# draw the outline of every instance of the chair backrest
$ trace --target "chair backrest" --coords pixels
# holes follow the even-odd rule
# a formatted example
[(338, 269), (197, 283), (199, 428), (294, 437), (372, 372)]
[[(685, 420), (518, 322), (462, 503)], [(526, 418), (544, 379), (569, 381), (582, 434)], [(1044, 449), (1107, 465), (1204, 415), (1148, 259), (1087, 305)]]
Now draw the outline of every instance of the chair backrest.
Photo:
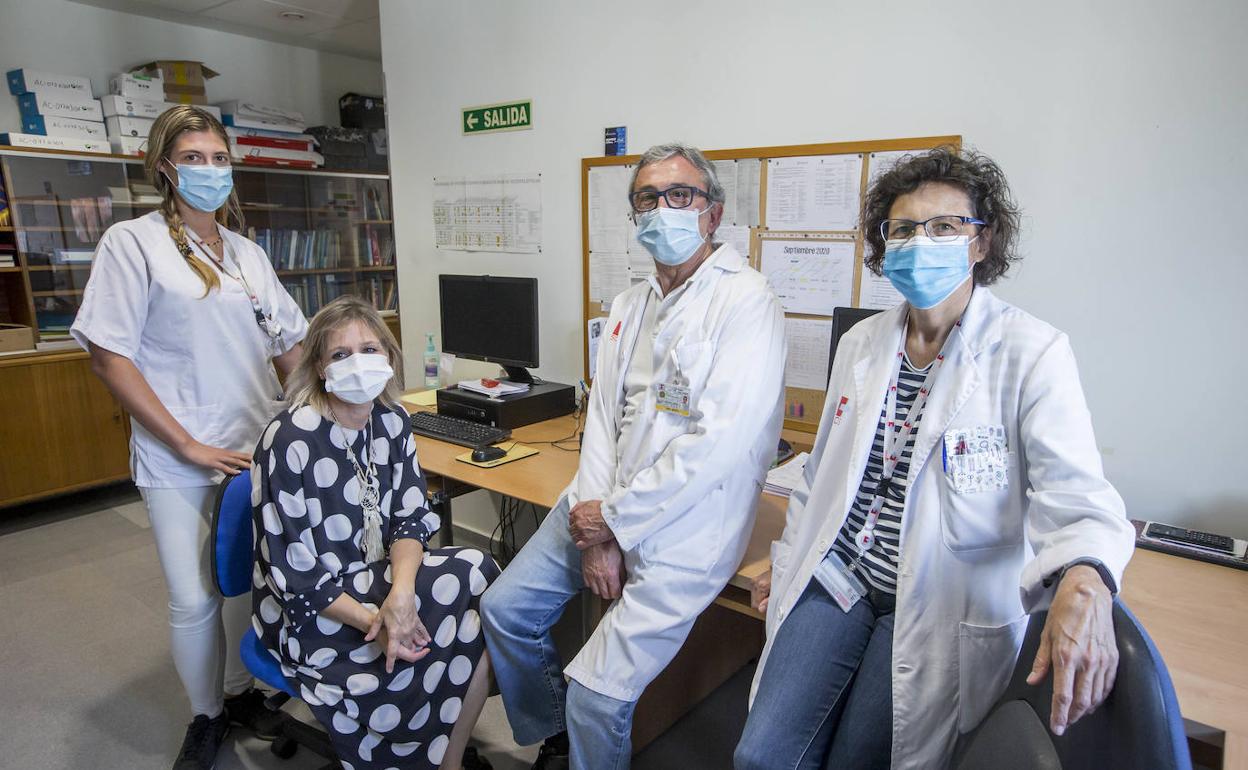
[(220, 486), (213, 515), (210, 541), (211, 549), (211, 560), (214, 582), (223, 595), (228, 597), (237, 596), (250, 591), (252, 587), (253, 557), (253, 536), (250, 470), (245, 470), (235, 476), (226, 478)]
[(1146, 767), (1155, 770), (1191, 770), (1191, 763), (1178, 705), (1170, 678), (1161, 656), (1140, 623), (1120, 600), (1114, 601), (1113, 620), (1119, 651), (1119, 663), (1114, 688), (1104, 704), (1069, 727), (1063, 736), (1054, 736), (1048, 729), (1052, 695), (1052, 675), (1037, 687), (1025, 683), (1038, 648), (1047, 613), (1035, 613), (1031, 618), (1020, 655), (1006, 692), (981, 725), (961, 740), (954, 768), (965, 770), (1010, 767), (1019, 770), (1105, 770), (1109, 768)]

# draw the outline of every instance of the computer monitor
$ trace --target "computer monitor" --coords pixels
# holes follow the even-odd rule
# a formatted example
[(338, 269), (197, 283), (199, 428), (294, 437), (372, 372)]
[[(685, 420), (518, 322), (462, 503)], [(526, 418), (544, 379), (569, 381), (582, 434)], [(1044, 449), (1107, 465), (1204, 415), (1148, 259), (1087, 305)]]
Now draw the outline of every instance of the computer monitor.
[(445, 352), (464, 358), (501, 364), (512, 382), (532, 383), (533, 379), (525, 367), (538, 367), (538, 288), (536, 278), (460, 275), (439, 275), (442, 347)]
[(835, 307), (833, 313), (832, 328), (830, 348), (828, 377), (830, 378), (832, 366), (840, 338), (855, 324), (882, 311), (877, 309), (842, 307)]

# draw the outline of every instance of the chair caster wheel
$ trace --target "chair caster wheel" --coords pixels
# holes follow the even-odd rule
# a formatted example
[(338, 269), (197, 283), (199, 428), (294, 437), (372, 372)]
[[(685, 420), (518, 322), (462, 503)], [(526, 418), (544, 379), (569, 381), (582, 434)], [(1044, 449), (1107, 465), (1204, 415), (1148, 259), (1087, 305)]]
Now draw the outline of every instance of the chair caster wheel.
[(274, 740), (270, 745), (270, 749), (273, 755), (283, 760), (288, 759), (294, 756), (298, 748), (297, 743), (291, 738), (282, 736)]

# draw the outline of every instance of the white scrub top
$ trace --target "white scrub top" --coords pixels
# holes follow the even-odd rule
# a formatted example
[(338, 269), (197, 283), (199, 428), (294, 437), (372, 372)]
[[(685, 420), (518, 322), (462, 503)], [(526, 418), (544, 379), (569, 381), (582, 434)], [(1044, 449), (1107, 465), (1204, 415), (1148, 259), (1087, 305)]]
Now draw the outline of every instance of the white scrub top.
[[(227, 257), (233, 255), (264, 310), (280, 324), (283, 333), (272, 340), (257, 323), (251, 301), (238, 281), (221, 274), (221, 287), (204, 297), (204, 284), (180, 254), (161, 213), (155, 212), (111, 226), (101, 238), (80, 309), (70, 331), (85, 349), (89, 342), (132, 360), (164, 406), (199, 443), (251, 453), (264, 426), (282, 409), (282, 390), (270, 360), (303, 340), (308, 322), (280, 282), (262, 248), (241, 235), (222, 229)], [(218, 484), (224, 474), (188, 463), (132, 418), (131, 471), (137, 487), (184, 487)]]

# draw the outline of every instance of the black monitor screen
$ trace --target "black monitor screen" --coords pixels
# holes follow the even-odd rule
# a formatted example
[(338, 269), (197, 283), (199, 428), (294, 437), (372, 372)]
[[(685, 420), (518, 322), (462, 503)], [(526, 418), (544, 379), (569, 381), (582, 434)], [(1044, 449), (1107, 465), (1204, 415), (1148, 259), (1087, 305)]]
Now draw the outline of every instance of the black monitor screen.
[(855, 324), (882, 311), (876, 309), (835, 307), (833, 316), (828, 375), (830, 378), (832, 366), (841, 337)]
[(536, 278), (454, 275), (439, 275), (442, 347), (444, 351), (460, 357), (519, 367), (538, 367), (538, 291)]

